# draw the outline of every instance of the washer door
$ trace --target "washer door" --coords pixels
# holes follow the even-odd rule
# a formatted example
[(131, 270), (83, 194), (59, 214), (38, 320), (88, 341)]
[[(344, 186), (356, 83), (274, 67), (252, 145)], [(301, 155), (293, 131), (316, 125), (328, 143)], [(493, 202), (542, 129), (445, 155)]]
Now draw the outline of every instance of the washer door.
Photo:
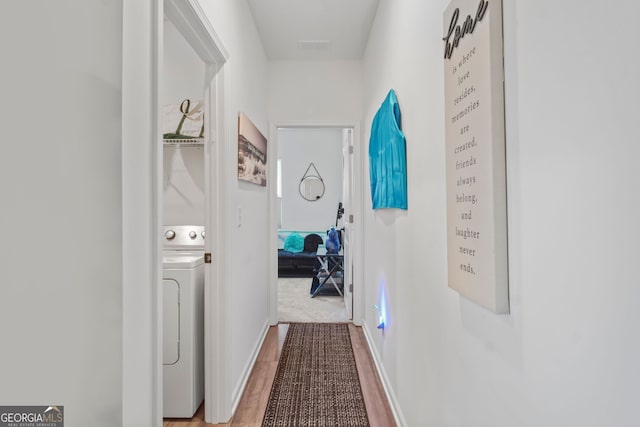
[(180, 355), (180, 287), (178, 282), (173, 279), (163, 279), (163, 365), (172, 365), (178, 362)]

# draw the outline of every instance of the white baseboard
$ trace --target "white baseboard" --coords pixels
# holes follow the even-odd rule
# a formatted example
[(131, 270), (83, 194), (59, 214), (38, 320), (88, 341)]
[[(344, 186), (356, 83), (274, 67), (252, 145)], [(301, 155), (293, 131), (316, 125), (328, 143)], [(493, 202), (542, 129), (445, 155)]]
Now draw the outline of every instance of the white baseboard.
[(371, 354), (378, 374), (383, 386), (386, 395), (389, 402), (394, 419), (398, 427), (403, 427), (408, 426), (400, 407), (397, 397), (396, 397), (388, 377), (381, 360), (379, 353), (373, 343), (372, 337), (367, 323), (364, 320), (362, 326), (369, 350)]
[(257, 359), (257, 357), (266, 337), (269, 327), (269, 320), (266, 318), (262, 332), (252, 351), (251, 357), (249, 359), (243, 370), (243, 372), (239, 382), (235, 385), (232, 395), (232, 406), (231, 410), (232, 416), (235, 412), (242, 396), (252, 370)]

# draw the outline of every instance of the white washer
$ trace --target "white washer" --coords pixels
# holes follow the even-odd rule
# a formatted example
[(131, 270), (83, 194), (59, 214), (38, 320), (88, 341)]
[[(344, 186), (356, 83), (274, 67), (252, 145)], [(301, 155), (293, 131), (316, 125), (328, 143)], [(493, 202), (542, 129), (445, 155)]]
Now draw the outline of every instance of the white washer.
[(194, 415), (204, 398), (204, 226), (165, 226), (165, 242), (163, 254), (163, 414), (164, 418), (190, 418)]

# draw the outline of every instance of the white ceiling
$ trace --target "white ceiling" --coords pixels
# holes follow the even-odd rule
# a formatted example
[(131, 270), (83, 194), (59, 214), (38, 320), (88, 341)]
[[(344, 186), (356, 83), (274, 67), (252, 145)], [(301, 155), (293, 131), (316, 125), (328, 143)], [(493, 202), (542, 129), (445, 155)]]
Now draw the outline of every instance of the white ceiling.
[(248, 0), (257, 27), (267, 54), (270, 59), (361, 59), (376, 12), (379, 0)]

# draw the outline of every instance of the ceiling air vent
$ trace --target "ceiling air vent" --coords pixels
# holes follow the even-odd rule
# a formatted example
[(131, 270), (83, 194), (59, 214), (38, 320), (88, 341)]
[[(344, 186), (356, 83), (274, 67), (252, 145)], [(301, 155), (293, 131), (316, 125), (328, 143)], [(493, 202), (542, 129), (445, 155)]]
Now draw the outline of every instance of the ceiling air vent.
[(304, 50), (328, 50), (329, 46), (329, 40), (300, 40), (296, 43), (298, 43), (298, 48)]

